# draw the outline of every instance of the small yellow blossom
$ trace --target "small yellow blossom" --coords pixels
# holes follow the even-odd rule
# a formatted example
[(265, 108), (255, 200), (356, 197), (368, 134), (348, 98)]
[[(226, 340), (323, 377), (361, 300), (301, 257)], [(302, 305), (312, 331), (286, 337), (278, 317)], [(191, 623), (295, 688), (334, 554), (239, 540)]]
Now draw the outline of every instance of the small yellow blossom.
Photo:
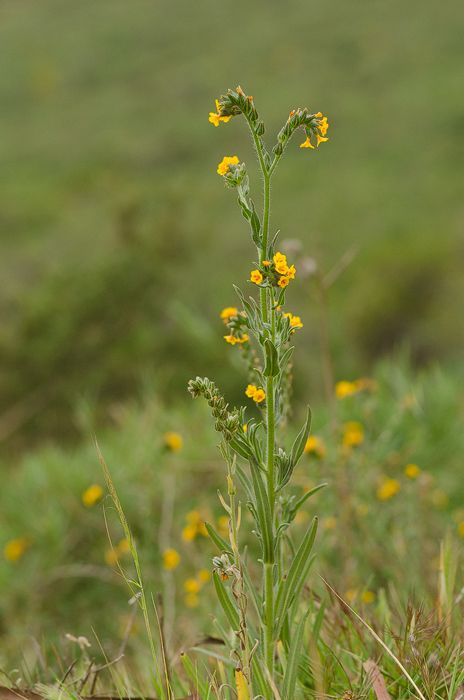
[(247, 433), (248, 429), (248, 427), (247, 423), (246, 423), (242, 425), (242, 429), (244, 433)]
[(397, 494), (400, 490), (401, 486), (398, 480), (391, 478), (386, 478), (382, 483), (377, 490), (377, 498), (381, 501), (385, 501), (389, 500)]
[(376, 597), (374, 592), (370, 590), (364, 590), (361, 595), (361, 601), (366, 604), (370, 604), (374, 602), (375, 598)]
[(257, 390), (257, 389), (256, 385), (250, 384), (248, 384), (247, 389), (246, 387), (245, 393), (248, 398), (253, 398)]
[(323, 459), (326, 453), (326, 448), (324, 443), (320, 437), (310, 435), (307, 440), (303, 451), (307, 454), (311, 454), (319, 458)]
[(250, 272), (250, 281), (256, 284), (261, 284), (263, 280), (263, 276), (259, 269), (255, 269)]
[(216, 109), (216, 113), (212, 112), (209, 113), (208, 121), (218, 128), (220, 122), (227, 123), (231, 118), (231, 116), (221, 116), (220, 114), (221, 108), (218, 100), (216, 98), (215, 103)]
[(238, 316), (238, 309), (235, 307), (225, 307), (221, 312), (220, 314), (220, 318), (226, 323), (230, 320), (230, 318)]
[(130, 543), (128, 539), (126, 538), (122, 538), (124, 539), (121, 539), (117, 546), (117, 550), (120, 555), (126, 554), (130, 552)]
[(264, 267), (268, 267), (272, 264), (270, 260), (264, 260), (263, 259), (262, 264)]
[(364, 439), (364, 430), (362, 425), (359, 422), (351, 421), (344, 424), (344, 430), (342, 439), (342, 443), (344, 447), (349, 447), (349, 448), (358, 446), (363, 443)]
[(322, 522), (323, 528), (327, 530), (333, 530), (335, 529), (337, 525), (337, 521), (336, 517), (332, 516), (327, 516)]
[(405, 475), (410, 479), (414, 480), (415, 479), (419, 476), (421, 471), (417, 464), (410, 463), (412, 464), (407, 464), (404, 470)]
[(286, 274), (288, 270), (288, 266), (286, 262), (284, 261), (279, 261), (279, 262), (275, 264), (275, 269), (278, 274), (282, 275), (286, 275)]
[(358, 387), (355, 382), (345, 381), (338, 381), (335, 386), (335, 394), (338, 399), (342, 399), (348, 396), (350, 396), (358, 392)]
[(205, 569), (200, 569), (198, 573), (198, 578), (201, 583), (204, 584), (210, 581), (211, 577), (211, 573), (209, 570)]
[(289, 280), (291, 280), (295, 278), (296, 273), (296, 269), (294, 265), (292, 264), (291, 266), (287, 267), (286, 273), (285, 273)]
[(229, 171), (230, 165), (238, 165), (240, 161), (237, 156), (224, 156), (222, 160), (218, 165), (217, 169), (217, 173), (223, 177)]
[(260, 403), (264, 401), (266, 396), (265, 392), (262, 388), (258, 388), (254, 394), (253, 399), (256, 403)]
[(285, 276), (281, 276), (278, 281), (278, 286), (282, 287), (280, 288), (285, 288), (289, 283), (289, 278)]
[(287, 256), (279, 251), (278, 251), (274, 254), (273, 259), (274, 265), (276, 266), (282, 263), (287, 266)]
[(81, 499), (83, 504), (87, 507), (91, 507), (97, 503), (102, 499), (104, 493), (102, 487), (97, 484), (91, 484), (82, 494)]
[(184, 590), (186, 593), (197, 594), (200, 590), (201, 586), (199, 582), (194, 578), (189, 578), (184, 581)]
[(118, 560), (118, 554), (115, 548), (110, 547), (106, 549), (104, 555), (105, 561), (107, 565), (113, 567), (117, 564)]
[(170, 431), (165, 433), (163, 437), (165, 447), (172, 452), (177, 452), (181, 450), (183, 446), (183, 438), (179, 433)]
[(188, 593), (184, 598), (185, 605), (190, 608), (193, 608), (198, 607), (199, 603), (199, 599), (197, 594), (193, 593)]
[(21, 537), (19, 538), (11, 539), (5, 544), (3, 552), (5, 560), (12, 562), (16, 562), (22, 557), (29, 546), (29, 540), (25, 537)]
[(300, 144), (300, 148), (308, 148), (313, 149), (315, 148), (313, 144), (312, 144), (309, 136), (306, 136), (306, 138), (304, 142)]
[(458, 523), (457, 528), (459, 536), (464, 538), (464, 521), (462, 521)]
[(172, 548), (167, 548), (163, 553), (163, 565), (164, 569), (169, 570), (167, 571), (176, 569), (180, 562), (180, 555), (176, 550)]
[(197, 526), (193, 524), (187, 524), (182, 530), (181, 536), (182, 536), (183, 541), (187, 542), (191, 542), (192, 541), (196, 538), (197, 534)]
[(288, 318), (290, 322), (290, 327), (294, 329), (298, 329), (303, 327), (303, 324), (301, 320), (301, 317), (297, 316), (294, 316), (292, 313), (288, 312), (284, 314), (284, 317)]

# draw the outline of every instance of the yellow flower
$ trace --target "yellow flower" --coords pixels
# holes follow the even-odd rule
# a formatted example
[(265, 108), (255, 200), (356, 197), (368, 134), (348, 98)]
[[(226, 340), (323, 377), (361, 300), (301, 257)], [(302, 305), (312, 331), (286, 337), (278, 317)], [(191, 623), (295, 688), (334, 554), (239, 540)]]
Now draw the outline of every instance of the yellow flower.
[(235, 307), (225, 307), (221, 312), (220, 314), (220, 318), (226, 323), (230, 320), (230, 318), (238, 316), (238, 309)]
[(263, 280), (263, 276), (261, 272), (257, 269), (251, 271), (250, 276), (250, 281), (256, 284), (261, 284)]
[(459, 522), (457, 527), (459, 535), (464, 538), (464, 521), (460, 521), (462, 522)]
[(8, 561), (13, 562), (17, 562), (23, 555), (29, 546), (29, 541), (26, 537), (22, 537), (9, 540), (5, 545), (3, 550), (4, 558)]
[(358, 422), (352, 421), (344, 424), (344, 430), (342, 439), (342, 443), (344, 447), (353, 447), (358, 446), (363, 443), (364, 439), (364, 433), (363, 426)]
[(165, 445), (169, 451), (173, 452), (177, 452), (181, 450), (183, 446), (183, 440), (182, 436), (178, 433), (170, 431), (172, 432), (166, 432), (163, 437)]
[(187, 524), (182, 530), (182, 538), (185, 542), (189, 542), (194, 540), (196, 538), (197, 534), (197, 526), (193, 524)]
[(242, 425), (243, 432), (247, 434), (248, 426), (246, 423)]
[(285, 288), (289, 283), (289, 278), (285, 276), (281, 276), (278, 281), (278, 285), (282, 288)]
[(373, 591), (369, 590), (364, 590), (361, 595), (361, 601), (366, 604), (370, 604), (374, 602), (375, 598), (375, 594)]
[(199, 603), (199, 599), (197, 594), (193, 593), (189, 593), (185, 596), (184, 601), (186, 606), (190, 608), (193, 608), (198, 607)]
[(253, 400), (257, 403), (260, 403), (264, 401), (266, 396), (265, 392), (262, 388), (258, 388), (260, 389), (257, 389), (253, 396)]
[(286, 275), (289, 268), (288, 267), (286, 262), (284, 261), (280, 261), (274, 265), (277, 273), (281, 275)]
[(200, 569), (198, 573), (198, 577), (199, 581), (203, 584), (208, 583), (211, 578), (211, 573), (209, 570), (205, 569)]
[(296, 274), (296, 269), (294, 265), (292, 264), (291, 266), (287, 268), (286, 273), (285, 273), (289, 280), (290, 279), (294, 279)]
[(277, 251), (273, 257), (274, 264), (277, 266), (278, 264), (283, 263), (287, 266), (287, 260), (286, 255), (278, 251)]
[(209, 113), (208, 121), (218, 128), (220, 122), (227, 123), (231, 118), (231, 116), (221, 116), (220, 114), (221, 108), (218, 100), (216, 98), (215, 103), (216, 109), (216, 113), (212, 112)]
[(284, 314), (284, 317), (289, 318), (291, 328), (296, 329), (302, 328), (303, 324), (300, 317), (299, 316), (295, 316), (291, 313), (289, 312)]
[(414, 464), (410, 463), (412, 464), (407, 464), (404, 470), (405, 475), (410, 479), (414, 480), (418, 477), (421, 471), (418, 465)]
[(163, 553), (163, 565), (164, 569), (169, 570), (167, 571), (176, 569), (180, 562), (180, 555), (176, 550), (172, 548), (167, 548)]
[(202, 518), (200, 511), (196, 510), (191, 510), (186, 513), (185, 518), (188, 523), (198, 525), (199, 522), (201, 522)]
[(311, 142), (310, 138), (307, 134), (305, 141), (304, 142), (300, 144), (300, 148), (308, 148), (313, 149), (315, 148)]
[(117, 550), (120, 555), (122, 555), (130, 552), (130, 543), (128, 539), (126, 538), (122, 538), (124, 539), (121, 539), (117, 546)]
[(81, 499), (83, 504), (87, 507), (91, 507), (97, 503), (102, 499), (103, 495), (103, 490), (101, 486), (97, 484), (91, 484), (82, 494)]
[(246, 389), (245, 392), (246, 396), (249, 398), (253, 398), (257, 390), (257, 388), (255, 385), (251, 384), (249, 384)]
[(401, 486), (398, 480), (390, 478), (386, 478), (382, 483), (377, 490), (377, 498), (382, 501), (386, 501), (389, 500), (397, 494), (400, 490)]
[(201, 587), (200, 584), (196, 579), (192, 578), (189, 578), (184, 581), (184, 591), (187, 593), (193, 594), (197, 594), (200, 590)]
[(239, 165), (239, 160), (237, 156), (224, 156), (222, 160), (218, 165), (217, 169), (217, 173), (223, 177), (229, 170), (230, 165)]
[(264, 260), (263, 259), (262, 264), (265, 267), (269, 267), (271, 265), (271, 261), (267, 260)]
[(315, 436), (309, 436), (307, 440), (303, 451), (307, 454), (312, 454), (318, 458), (322, 458), (326, 455), (326, 450), (325, 446), (323, 442), (319, 437)]
[(344, 381), (338, 381), (335, 386), (335, 394), (338, 399), (342, 399), (346, 397), (354, 394), (358, 392), (358, 387), (356, 382)]
[(118, 560), (118, 554), (115, 548), (108, 548), (107, 550), (106, 548), (104, 555), (105, 561), (107, 565), (113, 567), (117, 564)]
[(333, 516), (329, 516), (324, 519), (322, 523), (323, 527), (327, 530), (333, 530), (336, 528), (337, 524), (337, 519)]

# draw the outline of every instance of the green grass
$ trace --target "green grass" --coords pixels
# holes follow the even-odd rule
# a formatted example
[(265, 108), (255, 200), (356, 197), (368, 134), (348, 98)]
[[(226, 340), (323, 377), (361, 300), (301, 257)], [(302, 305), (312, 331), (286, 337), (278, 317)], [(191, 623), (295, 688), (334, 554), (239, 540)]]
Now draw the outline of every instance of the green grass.
[[(303, 528), (314, 512), (321, 517), (317, 570), (310, 581), (319, 596), (325, 590), (317, 574), (321, 574), (344, 596), (349, 596), (356, 608), (375, 618), (386, 595), (393, 609), (404, 610), (409, 597), (420, 607), (432, 606), (437, 590), (440, 543), (449, 533), (455, 543), (459, 542), (458, 523), (464, 521), (462, 480), (460, 475), (462, 396), (455, 393), (458, 377), (435, 369), (415, 378), (403, 362), (382, 364), (375, 373), (378, 390), (338, 402), (337, 430), (333, 434), (324, 407), (315, 407), (313, 433), (323, 439), (328, 449), (323, 461), (306, 456), (298, 468), (296, 494), (324, 480), (330, 485), (312, 500), (300, 522)], [(116, 569), (105, 561), (108, 539), (101, 505), (84, 508), (80, 495), (92, 483), (105, 484), (94, 446), (89, 438), (88, 444), (71, 450), (49, 447), (28, 455), (8, 476), (1, 491), (2, 547), (10, 538), (27, 537), (30, 545), (19, 562), (0, 561), (0, 586), (9, 593), (1, 599), (0, 613), (3, 638), (0, 666), (6, 669), (17, 663), (20, 648), (32, 667), (38, 663), (33, 637), (49, 652), (51, 669), (57, 667), (51, 651), (53, 643), (66, 655), (65, 633), (88, 636), (93, 645), (92, 654), (99, 656), (94, 630), (110, 659), (117, 654), (131, 610), (127, 603), (130, 595)], [(202, 535), (187, 543), (181, 539), (187, 513), (194, 510), (214, 523), (222, 513), (215, 489), (225, 489), (225, 476), (216, 448), (217, 436), (207, 427), (207, 413), (197, 402), (169, 411), (149, 398), (140, 404), (112, 406), (113, 425), (97, 438), (111, 473), (136, 541), (148, 592), (168, 594), (171, 644), (175, 650), (193, 645), (205, 634), (216, 634), (210, 616), (219, 614), (209, 582), (199, 593), (199, 607), (191, 610), (184, 605), (183, 582), (209, 566), (215, 550)], [(340, 459), (340, 429), (347, 420), (361, 421), (365, 432), (365, 442), (346, 460)], [(145, 656), (142, 619), (137, 617), (134, 635), (129, 638), (128, 660)], [(389, 501), (380, 502), (375, 494), (384, 476), (400, 480), (401, 491)], [(172, 455), (163, 449), (163, 431), (173, 429), (183, 434), (184, 450)], [(162, 572), (161, 552), (168, 545), (180, 551), (181, 563), (174, 573)], [(116, 545), (123, 535), (110, 501), (103, 501), (112, 539)], [(421, 475), (413, 482), (404, 475), (404, 466), (412, 461), (421, 467)], [(88, 434), (92, 433), (92, 414), (82, 406), (80, 412)], [(374, 603), (362, 603), (365, 590), (375, 593)], [(131, 576), (130, 558), (123, 554), (121, 564)]]

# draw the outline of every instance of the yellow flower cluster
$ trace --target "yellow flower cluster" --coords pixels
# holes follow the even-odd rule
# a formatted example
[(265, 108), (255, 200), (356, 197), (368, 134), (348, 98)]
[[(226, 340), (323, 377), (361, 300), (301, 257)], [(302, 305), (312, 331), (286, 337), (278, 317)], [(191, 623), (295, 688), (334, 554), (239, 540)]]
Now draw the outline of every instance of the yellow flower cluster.
[(207, 537), (208, 535), (205, 525), (205, 519), (198, 510), (192, 510), (185, 515), (186, 524), (182, 530), (182, 539), (186, 542), (190, 542), (194, 540), (199, 536)]
[(177, 452), (181, 450), (183, 446), (183, 439), (181, 435), (177, 432), (169, 431), (164, 434), (163, 438), (165, 447), (172, 452)]
[(315, 134), (316, 140), (316, 146), (314, 146), (311, 140), (312, 134), (306, 133), (306, 138), (304, 142), (300, 144), (300, 148), (308, 148), (312, 149), (317, 148), (320, 144), (329, 140), (326, 136), (329, 126), (328, 119), (320, 112), (315, 114), (318, 120), (318, 130)]
[(249, 337), (247, 334), (243, 334), (243, 335), (239, 337), (232, 334), (228, 334), (223, 336), (227, 343), (228, 343), (232, 345), (241, 344), (245, 343), (249, 341)]
[(343, 429), (342, 443), (343, 447), (348, 448), (356, 447), (362, 444), (364, 440), (364, 430), (362, 424), (355, 421), (351, 421), (344, 424)]
[(176, 569), (180, 563), (181, 559), (179, 554), (176, 549), (171, 548), (167, 548), (163, 553), (163, 569), (170, 571)]
[(229, 171), (231, 165), (238, 165), (240, 161), (237, 156), (224, 156), (222, 160), (217, 167), (217, 173), (221, 176), (226, 175)]
[(108, 548), (105, 552), (105, 559), (106, 563), (110, 566), (115, 566), (117, 563), (120, 557), (130, 552), (130, 544), (128, 538), (122, 538), (119, 542), (115, 547)]
[(184, 582), (184, 590), (185, 594), (184, 601), (187, 607), (192, 608), (197, 607), (199, 603), (198, 595), (203, 587), (211, 578), (211, 573), (206, 569), (201, 569), (195, 578), (193, 577), (187, 578)]
[(252, 270), (250, 274), (250, 281), (258, 285), (262, 284), (265, 277), (273, 284), (285, 289), (291, 280), (295, 279), (296, 269), (294, 265), (288, 266), (286, 256), (280, 252), (276, 252), (272, 261), (268, 260), (262, 261), (263, 270), (257, 269)]
[(309, 436), (306, 442), (304, 449), (305, 453), (316, 457), (321, 459), (325, 457), (326, 452), (326, 448), (324, 443), (320, 437), (314, 436)]
[(208, 121), (216, 127), (218, 127), (221, 122), (227, 123), (231, 118), (231, 116), (221, 116), (220, 111), (221, 111), (219, 102), (216, 98), (215, 102), (216, 112), (210, 112), (209, 114)]
[(24, 554), (27, 549), (30, 545), (30, 541), (25, 537), (10, 539), (5, 545), (3, 551), (5, 560), (12, 562), (17, 562)]
[(246, 389), (245, 393), (247, 397), (251, 398), (258, 404), (264, 401), (266, 397), (265, 391), (261, 388), (259, 388), (252, 384), (249, 384)]
[(395, 496), (399, 492), (401, 488), (400, 482), (396, 479), (392, 478), (385, 478), (380, 485), (377, 490), (377, 498), (381, 501), (385, 501), (389, 500)]
[(93, 506), (99, 502), (102, 498), (104, 493), (103, 489), (100, 485), (96, 484), (92, 484), (82, 493), (81, 498), (83, 505), (89, 508)]
[(335, 394), (338, 399), (343, 399), (358, 393), (364, 390), (374, 390), (376, 387), (376, 383), (374, 380), (367, 378), (361, 378), (353, 381), (347, 381), (345, 380), (337, 382), (335, 386)]
[(290, 322), (290, 327), (293, 329), (298, 329), (303, 328), (303, 324), (300, 316), (293, 315), (292, 313), (288, 312), (284, 313), (284, 317), (288, 318)]

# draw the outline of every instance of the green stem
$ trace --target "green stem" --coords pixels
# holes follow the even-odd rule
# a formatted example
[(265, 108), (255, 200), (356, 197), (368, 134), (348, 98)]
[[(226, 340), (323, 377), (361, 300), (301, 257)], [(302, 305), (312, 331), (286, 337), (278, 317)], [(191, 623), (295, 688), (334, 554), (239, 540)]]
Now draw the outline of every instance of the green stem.
[(266, 625), (264, 641), (264, 650), (265, 662), (271, 678), (273, 681), (274, 669), (274, 650), (273, 635), (274, 615), (273, 564), (267, 562), (264, 566), (265, 612), (265, 625)]

